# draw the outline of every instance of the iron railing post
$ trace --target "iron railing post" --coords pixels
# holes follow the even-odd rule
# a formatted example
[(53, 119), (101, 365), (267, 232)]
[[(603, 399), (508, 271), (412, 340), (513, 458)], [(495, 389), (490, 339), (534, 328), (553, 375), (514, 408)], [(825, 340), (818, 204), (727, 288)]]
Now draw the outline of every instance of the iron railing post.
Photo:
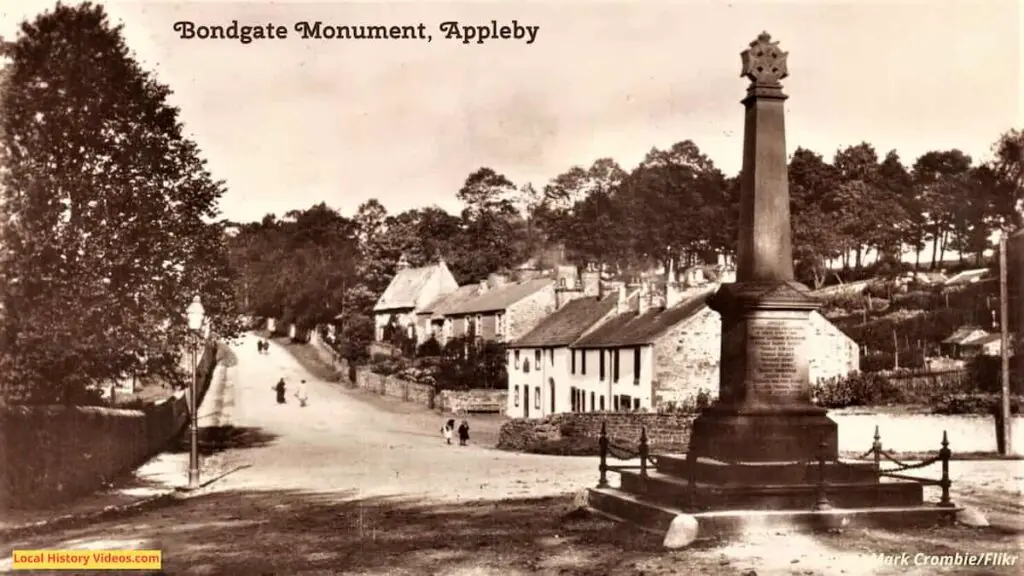
[(950, 492), (951, 482), (949, 474), (949, 464), (951, 456), (951, 452), (946, 431), (944, 431), (939, 456), (941, 460), (942, 474), (940, 482), (940, 486), (942, 491), (939, 506), (944, 507), (953, 507), (950, 497)]
[(606, 427), (606, 422), (602, 422), (599, 439), (599, 454), (600, 458), (599, 469), (599, 475), (598, 488), (608, 487), (607, 474), (607, 457), (609, 440), (608, 442)]
[(828, 446), (826, 441), (823, 440), (819, 445), (818, 464), (817, 498), (814, 509), (820, 511), (831, 509), (831, 505), (827, 497), (826, 480), (827, 469), (826, 456)]

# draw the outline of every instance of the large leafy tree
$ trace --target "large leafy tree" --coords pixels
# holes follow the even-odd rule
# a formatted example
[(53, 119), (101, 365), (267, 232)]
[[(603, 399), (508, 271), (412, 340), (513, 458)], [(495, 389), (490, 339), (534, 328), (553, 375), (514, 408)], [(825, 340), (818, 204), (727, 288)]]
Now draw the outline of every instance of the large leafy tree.
[(185, 336), (184, 308), (196, 293), (202, 296), (213, 330), (230, 337), (238, 329), (224, 248), (225, 228), (213, 222), (224, 187), (209, 176), (195, 144), (183, 137), (177, 110), (166, 103), (170, 90), (144, 71), (128, 52), (119, 27), (111, 27), (103, 8), (88, 3), (74, 7), (61, 5), (22, 25), (19, 37), (4, 48), (9, 59), (0, 124), (0, 162), (4, 166), (0, 212), (0, 283), (2, 287), (4, 347), (0, 355), (0, 378), (8, 397), (44, 402), (72, 400), (86, 387), (143, 370), (172, 370)]

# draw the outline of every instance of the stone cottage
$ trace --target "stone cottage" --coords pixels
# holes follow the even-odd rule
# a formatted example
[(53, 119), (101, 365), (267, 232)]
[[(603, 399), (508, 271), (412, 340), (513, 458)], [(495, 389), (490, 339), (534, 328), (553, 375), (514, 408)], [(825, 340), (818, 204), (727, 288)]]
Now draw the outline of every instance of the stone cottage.
[(375, 338), (377, 342), (387, 340), (389, 330), (402, 330), (409, 337), (419, 339), (416, 330), (416, 323), (420, 311), (443, 295), (454, 292), (459, 288), (456, 280), (443, 260), (429, 266), (414, 268), (409, 266), (404, 256), (399, 261), (397, 273), (374, 306)]
[(541, 417), (556, 413), (570, 411), (571, 396), (570, 387), (571, 352), (569, 346), (614, 313), (617, 303), (614, 297), (584, 296), (566, 302), (525, 335), (509, 343), (507, 347), (508, 397), (506, 412), (507, 416), (519, 418)]
[(556, 309), (556, 282), (549, 277), (512, 282), (502, 275), (492, 275), (489, 279), (481, 282), (475, 296), (445, 309), (443, 321), (446, 327), (442, 330), (451, 338), (472, 335), (479, 339), (506, 342), (517, 338), (525, 334)]
[[(614, 313), (569, 345), (569, 374), (570, 392), (569, 411), (648, 410), (693, 401), (702, 389), (712, 397), (717, 395), (719, 380), (721, 321), (718, 313), (707, 307), (706, 300), (717, 290), (718, 284), (685, 290), (674, 282), (669, 282), (661, 298), (645, 287), (632, 292), (623, 287), (614, 296), (616, 303)], [(809, 376), (812, 382), (834, 376), (844, 376), (859, 369), (859, 346), (820, 314), (812, 313), (808, 328), (811, 332), (807, 345), (810, 359)], [(510, 378), (510, 393), (514, 393), (514, 383)]]

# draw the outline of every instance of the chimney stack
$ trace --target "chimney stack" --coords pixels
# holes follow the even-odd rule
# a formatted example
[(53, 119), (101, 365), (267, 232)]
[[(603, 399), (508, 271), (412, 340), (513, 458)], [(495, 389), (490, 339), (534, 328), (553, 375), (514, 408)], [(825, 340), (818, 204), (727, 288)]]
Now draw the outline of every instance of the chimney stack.
[(638, 304), (637, 315), (643, 315), (648, 311), (650, 303), (650, 291), (647, 282), (643, 281), (640, 286), (640, 289), (638, 297)]
[(483, 294), (487, 292), (488, 290), (488, 284), (487, 280), (481, 280), (479, 283), (479, 293)]
[(616, 314), (622, 314), (626, 312), (627, 304), (627, 300), (626, 295), (628, 288), (624, 285), (618, 288), (617, 296), (616, 309)]
[(670, 261), (666, 280), (665, 303), (665, 308), (667, 309), (676, 306), (681, 300), (681, 294), (675, 278), (673, 262)]

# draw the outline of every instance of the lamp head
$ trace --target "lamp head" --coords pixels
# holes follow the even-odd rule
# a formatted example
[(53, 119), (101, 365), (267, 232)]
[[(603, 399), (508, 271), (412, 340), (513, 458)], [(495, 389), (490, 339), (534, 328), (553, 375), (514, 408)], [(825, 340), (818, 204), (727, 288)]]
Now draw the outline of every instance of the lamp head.
[(202, 327), (205, 314), (205, 310), (198, 295), (193, 298), (192, 302), (188, 307), (186, 313), (189, 328), (194, 331), (198, 331)]

